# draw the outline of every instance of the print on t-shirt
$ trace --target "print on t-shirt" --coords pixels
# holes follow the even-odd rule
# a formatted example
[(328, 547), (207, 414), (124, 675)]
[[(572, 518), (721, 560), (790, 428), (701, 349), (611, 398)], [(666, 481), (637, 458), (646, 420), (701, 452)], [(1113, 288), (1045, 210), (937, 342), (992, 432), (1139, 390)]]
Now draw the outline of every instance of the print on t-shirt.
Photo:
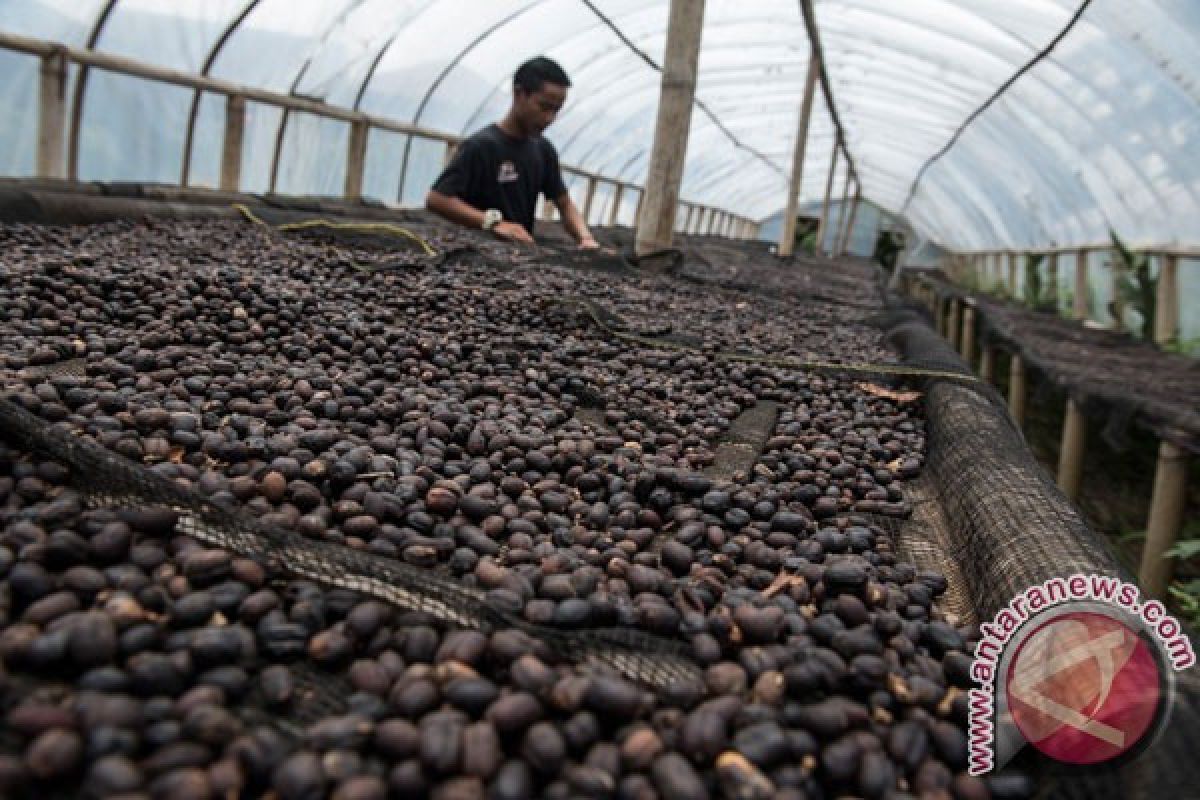
[(513, 162), (508, 160), (501, 162), (496, 180), (500, 183), (506, 183), (515, 181), (520, 177)]

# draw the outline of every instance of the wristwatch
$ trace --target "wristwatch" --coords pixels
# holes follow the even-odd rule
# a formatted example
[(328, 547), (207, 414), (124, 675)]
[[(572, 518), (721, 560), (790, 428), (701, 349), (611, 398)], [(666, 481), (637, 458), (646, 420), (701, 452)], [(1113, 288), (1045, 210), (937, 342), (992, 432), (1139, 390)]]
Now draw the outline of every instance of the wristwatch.
[(484, 217), (481, 228), (486, 231), (491, 231), (497, 224), (503, 220), (503, 215), (501, 211), (496, 209), (489, 209), (484, 213)]

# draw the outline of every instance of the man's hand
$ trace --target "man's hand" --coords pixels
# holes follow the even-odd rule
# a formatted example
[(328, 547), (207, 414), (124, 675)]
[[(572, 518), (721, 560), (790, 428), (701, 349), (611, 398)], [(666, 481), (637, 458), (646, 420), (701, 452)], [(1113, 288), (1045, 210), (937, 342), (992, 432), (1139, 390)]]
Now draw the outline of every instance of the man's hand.
[(519, 223), (508, 221), (501, 221), (492, 228), (492, 233), (499, 238), (512, 242), (527, 244), (533, 244), (533, 238), (525, 228)]
[(592, 237), (588, 236), (579, 240), (578, 244), (578, 248), (582, 250), (595, 250), (600, 248), (599, 243)]

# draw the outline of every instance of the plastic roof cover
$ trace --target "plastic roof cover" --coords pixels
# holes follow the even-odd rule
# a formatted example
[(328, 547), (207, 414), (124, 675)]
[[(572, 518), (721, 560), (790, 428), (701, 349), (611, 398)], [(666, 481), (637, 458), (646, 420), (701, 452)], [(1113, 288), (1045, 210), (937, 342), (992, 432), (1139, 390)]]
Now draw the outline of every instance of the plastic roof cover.
[[(834, 98), (865, 196), (887, 211), (902, 213), (918, 231), (955, 250), (1103, 243), (1110, 227), (1139, 245), (1195, 244), (1200, 198), (1200, 160), (1191, 157), (1200, 128), (1200, 5), (1192, 0), (1094, 0), (1062, 42), (963, 130), (961, 137), (913, 183), (925, 163), (948, 143), (966, 118), (1064, 29), (1081, 0), (816, 0), (816, 13)], [(514, 66), (533, 54), (544, 53), (562, 63), (575, 83), (566, 108), (548, 133), (565, 163), (639, 184), (646, 174), (661, 75), (644, 57), (662, 64), (668, 6), (663, 0), (0, 0), (0, 30), (87, 46), (157, 64), (313, 98), (442, 131), (466, 134), (504, 114)], [(707, 0), (697, 94), (694, 112), (682, 196), (762, 220), (783, 206), (809, 49), (797, 0)], [(179, 181), (192, 92), (92, 70), (84, 103), (79, 177)], [(276, 185), (282, 192), (339, 193), (344, 165), (311, 154), (345, 148), (346, 125), (292, 113), (284, 133)], [(368, 143), (367, 191), (383, 200), (416, 199), (436, 168), (438, 152), (379, 131)], [(252, 103), (248, 112), (244, 189), (265, 190), (282, 113)], [(204, 95), (199, 106), (189, 173), (192, 184), (215, 182), (224, 112), (219, 98)], [(807, 151), (802, 202), (821, 199), (835, 131), (818, 92)], [(35, 97), (36, 60), (0, 52), (0, 100), (10, 109), (28, 108)], [(9, 175), (32, 170), (30, 125), (0, 123), (1, 165)], [(400, 162), (411, 162), (409, 186), (399, 186)], [(836, 197), (844, 186), (844, 162), (833, 182)]]

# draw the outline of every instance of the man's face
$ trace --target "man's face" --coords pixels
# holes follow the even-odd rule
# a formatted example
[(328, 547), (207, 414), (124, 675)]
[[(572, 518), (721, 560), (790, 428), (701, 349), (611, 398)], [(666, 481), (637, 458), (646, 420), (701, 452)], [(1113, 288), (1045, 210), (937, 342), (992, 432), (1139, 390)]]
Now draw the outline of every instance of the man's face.
[(518, 86), (515, 90), (514, 99), (515, 111), (525, 129), (532, 135), (540, 135), (555, 119), (565, 102), (567, 89), (561, 85), (545, 82), (536, 92), (527, 92)]

